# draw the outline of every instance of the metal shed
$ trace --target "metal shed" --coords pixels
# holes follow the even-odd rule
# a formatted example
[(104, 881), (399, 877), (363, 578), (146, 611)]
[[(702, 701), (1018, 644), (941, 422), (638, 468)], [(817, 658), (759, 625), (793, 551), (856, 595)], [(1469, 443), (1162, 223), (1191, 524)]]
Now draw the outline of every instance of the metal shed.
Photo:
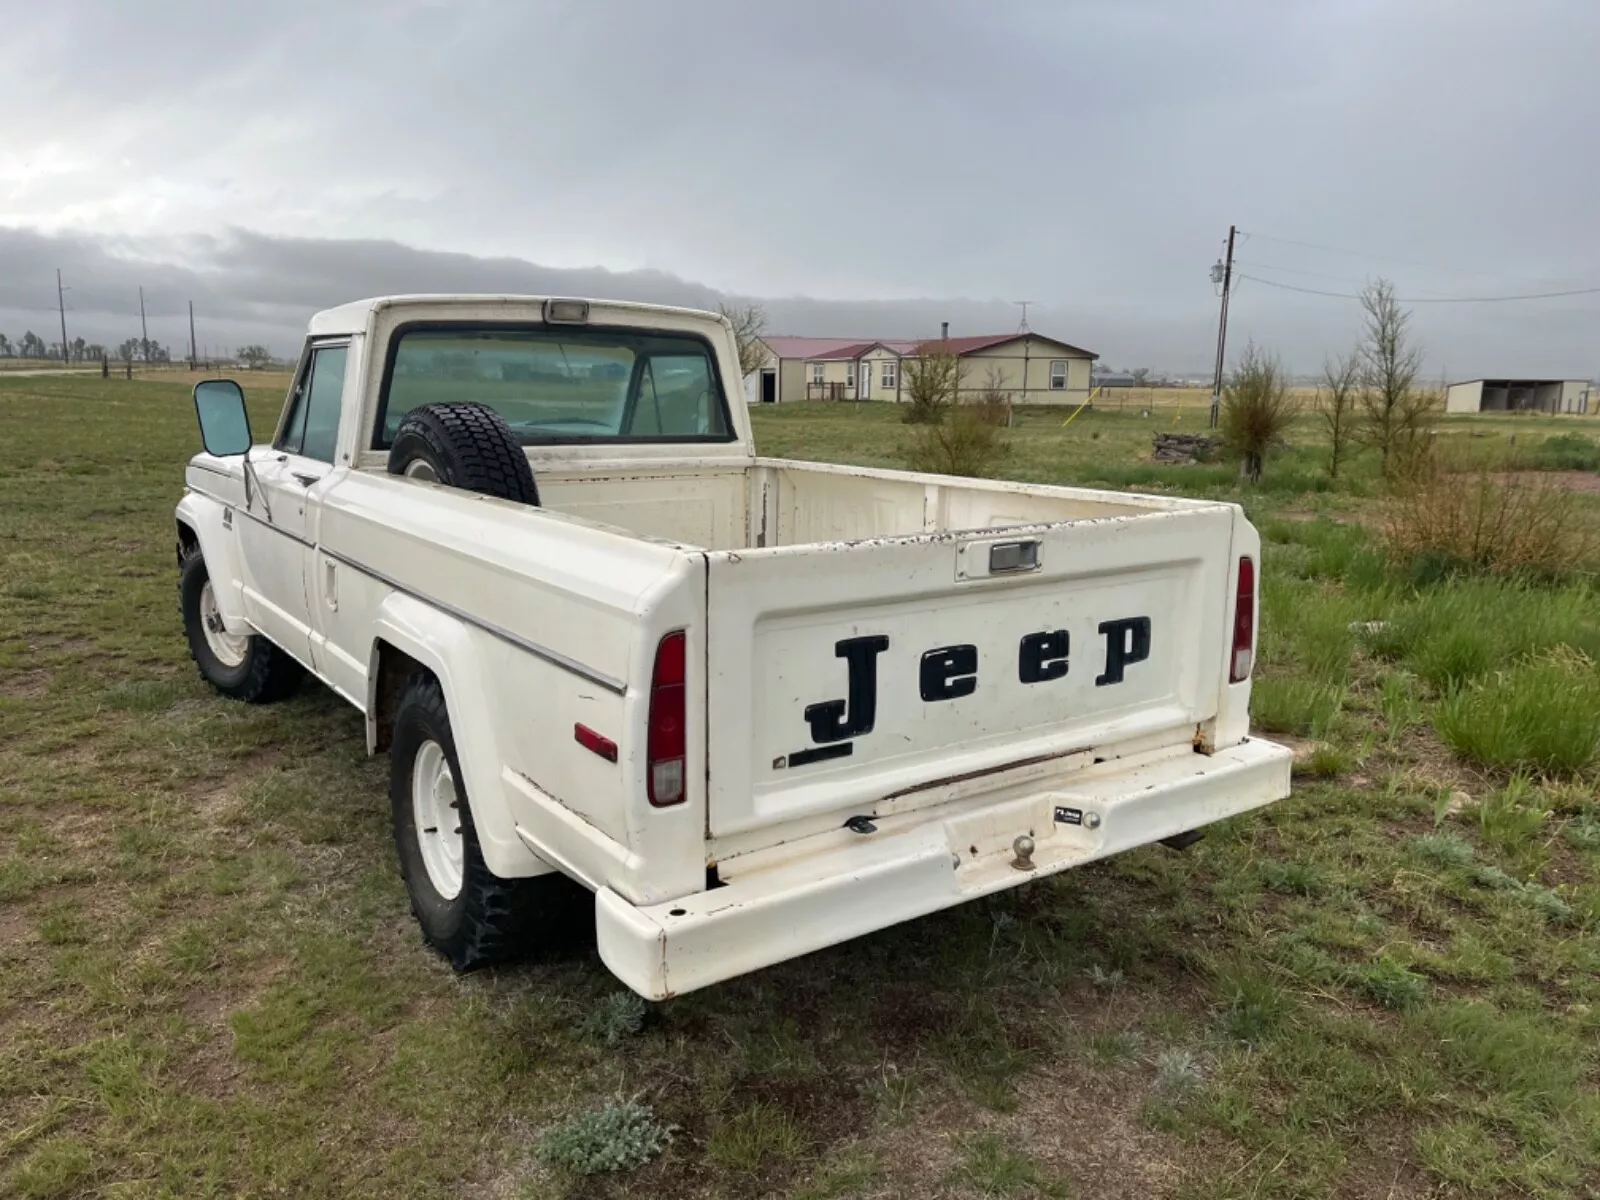
[(1472, 380), (1449, 384), (1445, 409), (1450, 413), (1501, 412), (1528, 411), (1551, 413), (1584, 413), (1588, 412), (1589, 384), (1587, 380), (1518, 379), (1497, 378)]

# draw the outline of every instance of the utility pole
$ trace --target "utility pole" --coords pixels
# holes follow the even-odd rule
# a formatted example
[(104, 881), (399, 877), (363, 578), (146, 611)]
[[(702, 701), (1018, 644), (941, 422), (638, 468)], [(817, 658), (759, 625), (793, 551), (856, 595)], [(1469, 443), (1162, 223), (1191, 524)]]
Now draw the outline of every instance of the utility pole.
[(191, 299), (188, 303), (189, 312), (190, 342), (189, 366), (191, 371), (196, 370), (196, 347), (193, 304)]
[(1230, 224), (1225, 263), (1220, 262), (1212, 268), (1212, 282), (1221, 284), (1221, 295), (1218, 342), (1210, 414), (1210, 427), (1215, 428), (1219, 422), (1220, 401), (1223, 384), (1227, 324), (1236, 231), (1236, 226)]
[(65, 323), (63, 290), (60, 269), (56, 269), (58, 288), (58, 309), (60, 316), (62, 343), (63, 363), (69, 363), (70, 357)]
[(147, 363), (149, 359), (149, 345), (142, 289), (142, 285), (139, 289), (139, 296), (141, 320), (141, 358)]

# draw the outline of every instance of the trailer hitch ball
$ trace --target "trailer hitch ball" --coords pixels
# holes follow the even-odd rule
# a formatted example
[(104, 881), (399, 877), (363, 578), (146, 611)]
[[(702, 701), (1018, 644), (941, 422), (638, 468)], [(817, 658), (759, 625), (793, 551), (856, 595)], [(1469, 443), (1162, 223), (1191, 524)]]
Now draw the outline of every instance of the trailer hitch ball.
[(1013, 848), (1015, 856), (1011, 864), (1016, 870), (1031, 870), (1035, 868), (1032, 859), (1035, 848), (1035, 841), (1030, 835), (1024, 834), (1018, 836), (1013, 843)]

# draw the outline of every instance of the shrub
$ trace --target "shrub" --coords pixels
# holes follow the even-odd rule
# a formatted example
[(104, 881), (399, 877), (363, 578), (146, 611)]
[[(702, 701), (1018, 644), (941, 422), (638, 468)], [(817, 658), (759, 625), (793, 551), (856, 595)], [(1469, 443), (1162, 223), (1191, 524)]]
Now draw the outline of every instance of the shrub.
[(673, 1129), (658, 1123), (651, 1107), (634, 1100), (609, 1103), (600, 1110), (569, 1119), (546, 1132), (536, 1144), (535, 1153), (540, 1160), (568, 1169), (579, 1176), (639, 1167), (661, 1152), (671, 1140)]
[(1600, 442), (1578, 434), (1564, 433), (1554, 437), (1549, 437), (1529, 446), (1522, 456), (1523, 466), (1538, 470), (1600, 472)]
[(1443, 740), (1461, 757), (1488, 767), (1525, 769), (1559, 775), (1575, 774), (1591, 764), (1600, 750), (1600, 675), (1589, 660), (1569, 651), (1513, 667), (1487, 682), (1453, 688), (1436, 713), (1436, 727)]
[(958, 400), (964, 371), (962, 360), (940, 347), (940, 343), (930, 343), (920, 348), (916, 356), (901, 360), (901, 384), (906, 403), (903, 421), (909, 424), (933, 425), (940, 422), (946, 410)]
[(1396, 484), (1383, 510), (1384, 542), (1390, 562), (1422, 582), (1465, 571), (1555, 579), (1589, 568), (1600, 549), (1600, 536), (1576, 493), (1556, 486), (1534, 474), (1498, 471), (1488, 464), (1466, 473), (1451, 473), (1436, 457)]
[(1289, 394), (1288, 379), (1280, 362), (1250, 343), (1246, 347), (1222, 400), (1219, 424), (1224, 445), (1239, 461), (1239, 479), (1253, 483), (1260, 482), (1267, 452), (1282, 440), (1294, 416), (1294, 406)]
[(1001, 425), (995, 422), (993, 410), (980, 403), (961, 402), (949, 405), (941, 417), (930, 424), (924, 424), (914, 433), (906, 455), (908, 464), (913, 471), (969, 477), (987, 477), (1008, 450)]

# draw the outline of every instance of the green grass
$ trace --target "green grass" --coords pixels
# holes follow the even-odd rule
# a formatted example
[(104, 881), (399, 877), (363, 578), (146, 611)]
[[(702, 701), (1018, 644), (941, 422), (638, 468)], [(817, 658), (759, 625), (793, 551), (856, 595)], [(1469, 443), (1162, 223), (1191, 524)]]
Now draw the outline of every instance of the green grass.
[[(1113, 1177), (1131, 1194), (1310, 1197), (1387, 1195), (1397, 1173), (1413, 1194), (1582, 1197), (1600, 1174), (1600, 816), (1593, 763), (1558, 785), (1514, 752), (1503, 766), (1455, 754), (1436, 728), (1452, 694), (1508, 714), (1541, 701), (1526, 675), (1600, 655), (1594, 590), (1458, 581), (1422, 588), (1386, 575), (1362, 524), (1378, 491), (1369, 457), (1332, 488), (1304, 421), (1257, 490), (1237, 492), (1230, 464), (1156, 468), (1139, 458), (1175, 414), (1023, 412), (1001, 471), (1010, 477), (1242, 499), (1266, 539), (1259, 715), (1318, 739), (1290, 800), (1218, 826), (1185, 853), (1148, 847), (657, 1006), (622, 999), (592, 950), (458, 979), (422, 948), (393, 864), (382, 761), (366, 760), (360, 714), (313, 686), (281, 705), (254, 709), (221, 701), (194, 677), (176, 617), (172, 510), (196, 436), (182, 372), (158, 380), (0, 379), (0, 705), (0, 1195), (619, 1196), (1098, 1195)], [(762, 453), (894, 465), (906, 432), (892, 407), (799, 405), (755, 414)], [(674, 1134), (638, 1167), (578, 1174), (629, 1138), (629, 1122), (595, 1118), (628, 1097)], [(1486, 429), (1561, 434), (1573, 421), (1447, 422), (1448, 438)], [(254, 427), (270, 428), (285, 384), (251, 380)], [(1450, 643), (1459, 627), (1489, 630), (1487, 655)], [(1203, 429), (1198, 409), (1175, 427)]]
[(1440, 736), (1464, 758), (1487, 767), (1507, 769), (1525, 767), (1557, 775), (1573, 775), (1592, 765), (1600, 751), (1600, 673), (1591, 661), (1580, 659), (1576, 661), (1539, 661), (1513, 666), (1489, 683), (1455, 687), (1442, 703), (1435, 719)]

